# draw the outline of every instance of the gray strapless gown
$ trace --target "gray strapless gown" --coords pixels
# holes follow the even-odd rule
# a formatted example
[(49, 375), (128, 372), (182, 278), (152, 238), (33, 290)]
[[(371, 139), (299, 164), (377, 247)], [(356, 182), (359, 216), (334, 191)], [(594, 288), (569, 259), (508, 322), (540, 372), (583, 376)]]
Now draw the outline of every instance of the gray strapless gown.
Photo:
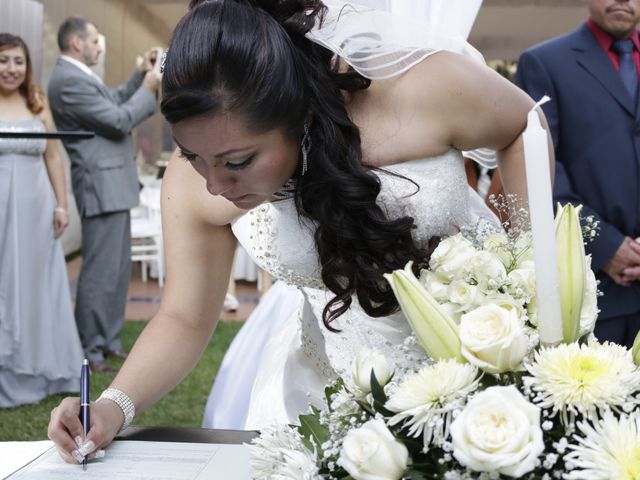
[[(31, 139), (0, 139), (0, 409), (37, 402), (49, 395), (62, 392), (78, 392), (80, 370), (83, 354), (73, 315), (64, 256), (60, 243), (54, 238), (52, 222), (55, 200), (43, 158), (47, 141)], [(14, 123), (0, 120), (0, 131), (44, 131), (44, 125), (37, 118)]]

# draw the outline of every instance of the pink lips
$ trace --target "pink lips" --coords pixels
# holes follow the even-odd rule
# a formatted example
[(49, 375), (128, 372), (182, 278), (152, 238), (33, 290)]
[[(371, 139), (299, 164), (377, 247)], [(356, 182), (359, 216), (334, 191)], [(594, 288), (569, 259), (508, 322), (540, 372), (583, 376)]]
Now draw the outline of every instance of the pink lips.
[(607, 10), (610, 13), (625, 13), (630, 15), (634, 14), (631, 11), (625, 8), (623, 8), (619, 6), (614, 6), (616, 7), (612, 7)]
[(233, 198), (227, 197), (225, 197), (227, 200), (233, 203), (237, 203), (237, 202), (241, 201), (247, 197), (249, 195), (244, 195), (242, 196)]

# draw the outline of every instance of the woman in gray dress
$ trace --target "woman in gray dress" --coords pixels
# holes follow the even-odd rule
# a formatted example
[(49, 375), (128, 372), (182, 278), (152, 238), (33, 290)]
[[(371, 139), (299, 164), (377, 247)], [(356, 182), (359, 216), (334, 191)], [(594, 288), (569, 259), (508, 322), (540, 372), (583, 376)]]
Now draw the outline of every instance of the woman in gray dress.
[[(64, 256), (58, 238), (68, 225), (67, 198), (64, 169), (55, 140), (29, 139), (0, 139), (0, 409), (39, 401), (49, 394), (79, 390), (79, 371), (82, 360), (82, 351), (72, 311)], [(45, 98), (40, 89), (31, 82), (32, 69), (27, 47), (23, 40), (11, 34), (0, 33), (0, 131), (26, 132), (54, 130), (51, 114)]]

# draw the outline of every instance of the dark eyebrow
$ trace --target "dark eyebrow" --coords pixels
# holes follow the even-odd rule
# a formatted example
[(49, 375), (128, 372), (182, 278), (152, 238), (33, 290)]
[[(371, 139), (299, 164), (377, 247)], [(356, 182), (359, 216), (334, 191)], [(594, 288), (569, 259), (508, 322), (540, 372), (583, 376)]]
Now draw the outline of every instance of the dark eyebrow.
[[(217, 158), (221, 158), (225, 157), (230, 156), (236, 153), (241, 153), (252, 149), (256, 146), (252, 145), (246, 147), (229, 149), (214, 156)], [(180, 144), (173, 136), (173, 139), (180, 149), (184, 152), (190, 154), (194, 154), (191, 152)]]

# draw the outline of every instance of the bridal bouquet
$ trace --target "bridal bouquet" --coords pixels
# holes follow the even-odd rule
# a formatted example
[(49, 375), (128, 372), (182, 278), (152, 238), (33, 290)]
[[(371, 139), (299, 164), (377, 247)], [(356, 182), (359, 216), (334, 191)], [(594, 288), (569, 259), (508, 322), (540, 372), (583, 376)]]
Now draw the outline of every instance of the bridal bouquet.
[(365, 349), (353, 360), (352, 370), (326, 388), (326, 405), (300, 417), (300, 426), (275, 426), (264, 429), (252, 448), (252, 465), (255, 478), (387, 480), (410, 479), (494, 479), (507, 477), (537, 479), (640, 479), (640, 385), (640, 340), (631, 352), (618, 345), (596, 342), (591, 335), (597, 315), (596, 282), (584, 249), (578, 211), (568, 204), (557, 213), (556, 229), (564, 342), (556, 346), (541, 345), (537, 334), (536, 299), (534, 269), (528, 232), (512, 237), (498, 232), (472, 241), (460, 234), (444, 239), (431, 256), (429, 267), (416, 278), (410, 266), (386, 275), (419, 343), (430, 359), (408, 371), (394, 372), (381, 352)]

